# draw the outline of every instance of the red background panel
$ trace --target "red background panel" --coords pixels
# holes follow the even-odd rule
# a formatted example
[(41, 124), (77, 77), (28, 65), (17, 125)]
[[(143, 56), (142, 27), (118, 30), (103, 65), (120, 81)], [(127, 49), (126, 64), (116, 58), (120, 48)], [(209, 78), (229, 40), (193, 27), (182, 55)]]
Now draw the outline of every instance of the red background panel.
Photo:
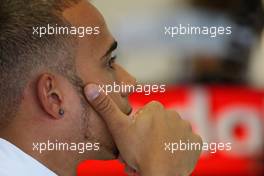
[[(264, 102), (264, 91), (256, 90), (246, 87), (213, 86), (209, 87), (168, 87), (165, 93), (154, 93), (146, 97), (143, 93), (135, 93), (129, 98), (135, 110), (152, 100), (160, 101), (165, 106), (179, 111), (183, 118), (186, 116), (188, 120), (192, 121), (196, 116), (195, 108), (199, 104), (198, 111), (204, 111), (206, 122), (210, 122), (210, 127), (218, 123), (217, 119), (221, 118), (220, 114), (226, 110), (241, 106), (241, 112), (247, 108), (252, 109), (258, 113), (259, 115), (262, 133), (263, 133), (264, 116), (263, 112)], [(214, 154), (203, 154), (196, 167), (192, 175), (216, 175), (230, 175), (247, 176), (264, 175), (263, 168), (264, 164), (263, 157), (263, 150), (247, 155), (242, 155), (234, 154), (235, 151), (225, 152), (221, 151)], [(78, 166), (77, 173), (78, 176), (113, 176), (125, 176), (123, 163), (122, 164), (117, 161), (85, 161)], [(247, 127), (238, 125), (233, 128), (234, 139), (238, 141), (241, 140), (247, 140)], [(263, 149), (264, 139), (256, 139), (261, 141)], [(198, 128), (197, 124), (193, 123), (193, 127)], [(210, 129), (216, 130), (214, 126)], [(216, 133), (214, 130), (212, 133)], [(214, 140), (218, 140), (216, 137)]]

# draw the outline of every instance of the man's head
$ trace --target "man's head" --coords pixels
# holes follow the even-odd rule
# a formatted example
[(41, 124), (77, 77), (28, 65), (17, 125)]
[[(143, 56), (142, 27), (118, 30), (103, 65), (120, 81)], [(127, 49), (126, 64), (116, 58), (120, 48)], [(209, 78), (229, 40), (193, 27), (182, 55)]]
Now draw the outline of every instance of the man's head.
[[(58, 140), (64, 142), (100, 142), (100, 152), (90, 152), (76, 158), (86, 159), (89, 154), (90, 159), (109, 159), (116, 155), (117, 151), (110, 134), (104, 122), (98, 115), (88, 104), (83, 95), (83, 86), (88, 83), (105, 84), (120, 83), (131, 84), (135, 84), (135, 80), (113, 60), (112, 53), (116, 47), (116, 43), (107, 28), (103, 18), (97, 10), (89, 3), (83, 0), (2, 0), (0, 7), (0, 116), (0, 135), (5, 136), (22, 148), (26, 148), (32, 145), (31, 140), (39, 140), (34, 142), (49, 140)], [(82, 39), (76, 35), (45, 35), (41, 37), (33, 35), (33, 27), (47, 26), (49, 24), (50, 26), (99, 27), (99, 35), (85, 35)], [(111, 96), (123, 112), (129, 114), (131, 111), (128, 101), (128, 93), (123, 92), (119, 93), (112, 93)], [(58, 112), (62, 109), (66, 112), (62, 115)]]
[(0, 89), (1, 96), (1, 118), (0, 123), (2, 127), (5, 127), (15, 114), (21, 102), (22, 93), (27, 83), (39, 72), (41, 68), (47, 69), (65, 74), (70, 70), (72, 73), (74, 68), (73, 59), (74, 55), (73, 46), (73, 39), (68, 36), (47, 36), (39, 38), (32, 35), (32, 26), (42, 26), (49, 23), (54, 24), (64, 24), (61, 18), (58, 14), (72, 1), (62, 4), (62, 2), (55, 4), (55, 2), (49, 1), (25, 1), (17, 0), (13, 1), (5, 0), (1, 2), (0, 11), (0, 20), (1, 24), (0, 29), (0, 70), (1, 74)]

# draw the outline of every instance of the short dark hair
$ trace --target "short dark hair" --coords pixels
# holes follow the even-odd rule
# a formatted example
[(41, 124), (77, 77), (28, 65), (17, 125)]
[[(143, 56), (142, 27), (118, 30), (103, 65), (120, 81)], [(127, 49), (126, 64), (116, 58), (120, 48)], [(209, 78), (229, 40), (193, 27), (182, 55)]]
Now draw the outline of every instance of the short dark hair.
[(74, 37), (62, 35), (47, 35), (40, 37), (33, 35), (33, 26), (45, 26), (48, 24), (54, 25), (56, 24), (64, 26), (71, 25), (62, 17), (62, 12), (66, 9), (77, 3), (80, 0), (1, 0), (0, 7), (0, 129), (6, 126), (11, 119), (15, 116), (20, 104), (23, 91), (29, 80), (31, 80), (37, 71), (43, 68), (51, 70), (70, 77), (75, 71), (74, 60), (75, 54), (76, 38)]

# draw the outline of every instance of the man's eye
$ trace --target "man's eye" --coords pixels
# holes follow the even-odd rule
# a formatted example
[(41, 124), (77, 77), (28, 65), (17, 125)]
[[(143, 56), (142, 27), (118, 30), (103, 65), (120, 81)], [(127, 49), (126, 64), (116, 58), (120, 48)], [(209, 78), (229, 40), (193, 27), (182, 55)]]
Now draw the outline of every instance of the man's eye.
[(116, 54), (115, 56), (110, 56), (112, 57), (108, 60), (107, 65), (109, 68), (114, 68), (113, 66), (113, 62), (114, 64), (116, 59)]
[(116, 55), (111, 54), (109, 59), (107, 65), (109, 68), (113, 69), (113, 62), (114, 64), (117, 57)]

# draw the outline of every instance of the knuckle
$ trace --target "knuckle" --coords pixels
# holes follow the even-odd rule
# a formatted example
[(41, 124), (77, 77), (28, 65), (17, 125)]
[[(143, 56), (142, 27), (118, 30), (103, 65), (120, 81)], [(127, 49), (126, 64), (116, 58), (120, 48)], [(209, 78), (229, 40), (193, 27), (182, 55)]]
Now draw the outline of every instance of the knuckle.
[(184, 128), (188, 130), (188, 131), (192, 131), (192, 126), (190, 122), (186, 120), (183, 120), (183, 124)]
[(156, 101), (152, 101), (147, 105), (151, 108), (158, 109), (164, 109), (164, 107), (160, 102)]
[(202, 144), (203, 142), (202, 137), (200, 135), (196, 134), (194, 134), (194, 136), (198, 143)]
[(134, 113), (134, 118), (138, 117), (139, 116), (144, 112), (143, 108), (139, 108), (135, 114)]
[(179, 114), (177, 112), (173, 110), (167, 110), (168, 116), (175, 120), (175, 119), (178, 120), (176, 119), (181, 119)]
[[(198, 143), (199, 144), (202, 146), (203, 146), (203, 142), (202, 138), (198, 135), (197, 134), (193, 134), (192, 139), (194, 143)], [(200, 154), (201, 154), (202, 150), (202, 148), (199, 148), (195, 151), (198, 151), (195, 153)]]

